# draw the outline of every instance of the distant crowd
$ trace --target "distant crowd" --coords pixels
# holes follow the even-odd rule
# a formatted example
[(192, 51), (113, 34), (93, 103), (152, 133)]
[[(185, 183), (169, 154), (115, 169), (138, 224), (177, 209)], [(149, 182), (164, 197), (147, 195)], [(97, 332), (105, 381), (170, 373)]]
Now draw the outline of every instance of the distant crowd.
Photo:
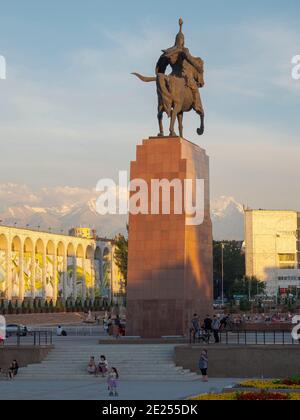
[(251, 324), (255, 323), (259, 324), (276, 323), (291, 323), (294, 315), (290, 313), (285, 314), (277, 313), (275, 314), (242, 314), (238, 315), (224, 314), (218, 314), (213, 316), (207, 315), (205, 319), (202, 319), (195, 313), (191, 321), (191, 327), (190, 331), (192, 340), (197, 339), (204, 342), (209, 343), (212, 334), (217, 345), (220, 341), (220, 333), (227, 330), (229, 331), (234, 329), (235, 327), (247, 324)]
[(234, 315), (230, 315), (231, 322), (235, 325), (239, 325), (245, 323), (291, 323), (294, 315), (291, 313), (282, 313), (266, 314), (262, 313), (264, 314), (250, 314)]

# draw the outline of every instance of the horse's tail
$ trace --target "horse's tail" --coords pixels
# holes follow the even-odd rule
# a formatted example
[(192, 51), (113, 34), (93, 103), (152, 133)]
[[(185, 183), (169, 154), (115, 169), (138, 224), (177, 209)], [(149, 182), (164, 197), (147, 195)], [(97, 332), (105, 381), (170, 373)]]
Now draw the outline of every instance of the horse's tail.
[(140, 79), (141, 81), (146, 82), (156, 82), (157, 78), (155, 77), (147, 77), (142, 75), (138, 73), (131, 73)]

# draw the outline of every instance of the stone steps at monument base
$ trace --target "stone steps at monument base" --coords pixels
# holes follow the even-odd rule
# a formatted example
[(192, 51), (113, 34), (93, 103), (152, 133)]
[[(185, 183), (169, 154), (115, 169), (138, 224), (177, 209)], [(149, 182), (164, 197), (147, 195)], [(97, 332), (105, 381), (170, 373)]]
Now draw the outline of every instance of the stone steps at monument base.
[(144, 345), (134, 346), (129, 344), (103, 345), (97, 345), (72, 348), (69, 343), (66, 347), (59, 347), (54, 350), (57, 354), (61, 353), (84, 352), (84, 353), (93, 351), (99, 353), (102, 351), (104, 353), (108, 351), (113, 354), (117, 354), (121, 353), (128, 354), (134, 351), (137, 354), (173, 354), (173, 349), (175, 345), (171, 345), (171, 346), (162, 344), (161, 347), (166, 346), (166, 349), (153, 348), (149, 348), (146, 344), (147, 348), (140, 348), (145, 346)]
[[(166, 375), (162, 376), (156, 375), (124, 375), (119, 381), (139, 381), (144, 382), (142, 381), (149, 382), (182, 382), (199, 381), (200, 377), (197, 375), (192, 375), (172, 376)], [(86, 375), (76, 375), (62, 375), (61, 376), (55, 375), (47, 375), (47, 377), (44, 375), (36, 375), (20, 376), (17, 381), (27, 381), (31, 380), (52, 381), (50, 380), (57, 381), (67, 380), (72, 381), (76, 380), (85, 381), (93, 381), (93, 380), (97, 381), (97, 378), (90, 378)]]
[[(109, 366), (113, 366), (121, 368), (128, 365), (132, 366), (134, 362), (134, 366), (140, 368), (144, 366), (148, 368), (149, 367), (156, 367), (160, 368), (164, 366), (171, 367), (174, 365), (170, 363), (170, 360), (160, 361), (158, 364), (154, 361), (134, 361), (129, 359), (125, 360), (114, 358), (109, 358)], [(74, 366), (83, 366), (87, 367), (88, 362), (82, 362), (82, 358), (77, 360), (70, 360), (70, 361), (58, 364), (56, 361), (52, 360), (47, 363), (47, 367), (53, 368), (56, 366), (69, 366), (74, 368)], [(37, 366), (44, 366), (44, 364), (41, 364)]]
[[(157, 380), (166, 381), (197, 380), (199, 379), (199, 376), (193, 373), (186, 371), (180, 371), (182, 372), (166, 370), (158, 371), (157, 372), (147, 370), (149, 371), (137, 371), (133, 373), (132, 371), (120, 371), (120, 380)], [(106, 379), (101, 377), (95, 377), (91, 376), (84, 372), (65, 371), (59, 370), (61, 371), (33, 372), (21, 372), (17, 379), (41, 379), (45, 380), (50, 379), (77, 379), (106, 381)]]
[[(172, 376), (177, 375), (185, 375), (191, 373), (187, 371), (175, 371), (173, 372), (169, 370), (158, 370), (160, 371), (146, 370), (142, 371), (138, 370), (134, 371), (135, 372), (129, 370), (125, 371), (126, 370), (122, 370), (118, 372), (122, 378), (125, 375), (135, 376), (148, 375), (168, 375)], [(72, 370), (67, 370), (39, 371), (32, 371), (28, 370), (28, 372), (22, 372), (22, 376), (29, 375), (59, 375), (61, 376), (66, 374), (75, 375), (83, 375), (86, 377), (88, 376), (85, 370), (76, 371)]]
[(110, 366), (114, 366), (120, 371), (120, 380), (173, 381), (185, 381), (198, 380), (199, 376), (196, 374), (178, 367), (173, 363), (174, 345), (107, 345), (103, 346), (97, 345), (74, 346), (74, 349), (70, 345), (62, 346), (60, 343), (59, 347), (54, 349), (42, 363), (33, 365), (20, 369), (18, 379), (55, 380), (55, 379), (62, 380), (86, 380), (105, 381), (105, 379), (98, 377), (96, 378), (86, 373), (87, 366), (90, 356), (94, 356), (98, 364), (101, 353), (106, 355)]
[[(138, 358), (134, 358), (137, 363), (145, 361), (153, 362), (162, 363), (170, 361), (170, 358), (172, 358), (171, 354), (168, 358), (164, 357), (162, 358), (154, 357), (148, 358), (146, 355), (144, 358), (140, 357)], [(108, 362), (113, 361), (111, 360), (126, 361), (132, 361), (132, 357), (125, 357), (127, 358), (117, 355), (115, 356), (111, 355), (107, 355)], [(83, 359), (87, 364), (91, 355), (84, 355), (83, 353), (83, 357), (70, 357), (70, 359), (66, 360), (67, 364), (70, 360), (75, 361), (81, 361), (82, 363)], [(55, 362), (58, 360), (53, 357), (50, 358), (52, 359), (47, 359), (47, 361), (51, 362)], [(95, 362), (99, 364), (100, 356), (96, 355), (95, 358)]]
[[(199, 379), (199, 376), (186, 370), (176, 370), (172, 371), (172, 366), (171, 368), (155, 370), (151, 369), (145, 370), (136, 369), (133, 373), (132, 369), (124, 370), (126, 369), (119, 370), (121, 380), (124, 379), (128, 380), (132, 379), (149, 380), (179, 380), (184, 379), (186, 380)], [(67, 369), (37, 370), (33, 371), (28, 367), (20, 372), (19, 378), (24, 379), (70, 379), (74, 378), (86, 379), (93, 378), (93, 376), (87, 374), (85, 369), (78, 371)], [(106, 380), (99, 376), (95, 380)]]
[[(157, 370), (166, 368), (167, 369), (173, 368), (177, 370), (181, 370), (181, 368), (176, 366), (172, 363), (170, 361), (157, 363), (142, 362), (138, 363), (135, 361), (120, 362), (119, 360), (115, 360), (111, 359), (109, 365), (110, 366), (115, 366), (121, 370), (125, 370), (132, 369), (134, 363), (135, 369), (139, 369), (146, 370), (150, 369)], [(75, 370), (79, 368), (86, 370), (87, 366), (87, 363), (81, 360), (75, 363), (73, 361), (63, 362), (46, 362), (34, 365), (30, 365), (30, 370), (33, 371), (37, 370), (39, 371), (43, 369), (71, 369)]]
[[(180, 369), (175, 369), (172, 373), (172, 367), (165, 368), (161, 369), (154, 369), (149, 367), (149, 369), (146, 368), (142, 369), (135, 368), (134, 372), (131, 368), (125, 369), (119, 369), (120, 375), (135, 374), (149, 374), (147, 373), (156, 374), (179, 374), (185, 374), (190, 372)], [(49, 370), (46, 366), (44, 369), (28, 369), (23, 371), (22, 374), (49, 374), (63, 374), (67, 373), (72, 374), (86, 374), (86, 369), (87, 368), (83, 367), (79, 370), (74, 370), (74, 368), (63, 368), (57, 367), (59, 368)]]

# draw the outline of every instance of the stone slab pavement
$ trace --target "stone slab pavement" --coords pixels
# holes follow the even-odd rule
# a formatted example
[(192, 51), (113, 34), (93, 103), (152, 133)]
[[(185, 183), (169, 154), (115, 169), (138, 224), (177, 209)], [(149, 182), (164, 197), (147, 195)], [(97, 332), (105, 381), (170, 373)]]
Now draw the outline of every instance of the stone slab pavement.
[(147, 382), (139, 381), (137, 382), (121, 381), (119, 387), (119, 398), (109, 397), (106, 384), (97, 380), (97, 378), (93, 378), (86, 381), (58, 381), (26, 380), (0, 381), (0, 400), (97, 400), (101, 401), (106, 400), (129, 400), (180, 400), (191, 396), (209, 392), (219, 392), (225, 387), (232, 385), (239, 381), (236, 379), (212, 379), (207, 383), (203, 383), (199, 381), (174, 383), (175, 382)]

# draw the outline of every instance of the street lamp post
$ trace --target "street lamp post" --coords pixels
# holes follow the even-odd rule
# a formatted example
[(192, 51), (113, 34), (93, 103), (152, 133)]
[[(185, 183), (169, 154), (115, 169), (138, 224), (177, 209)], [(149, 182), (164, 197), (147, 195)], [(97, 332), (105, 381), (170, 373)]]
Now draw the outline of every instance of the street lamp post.
[(221, 246), (221, 269), (222, 285), (222, 305), (224, 308), (224, 249), (225, 245), (222, 241)]
[(252, 284), (251, 282), (251, 278), (249, 278), (248, 281), (248, 299), (250, 303), (251, 300), (251, 288)]

